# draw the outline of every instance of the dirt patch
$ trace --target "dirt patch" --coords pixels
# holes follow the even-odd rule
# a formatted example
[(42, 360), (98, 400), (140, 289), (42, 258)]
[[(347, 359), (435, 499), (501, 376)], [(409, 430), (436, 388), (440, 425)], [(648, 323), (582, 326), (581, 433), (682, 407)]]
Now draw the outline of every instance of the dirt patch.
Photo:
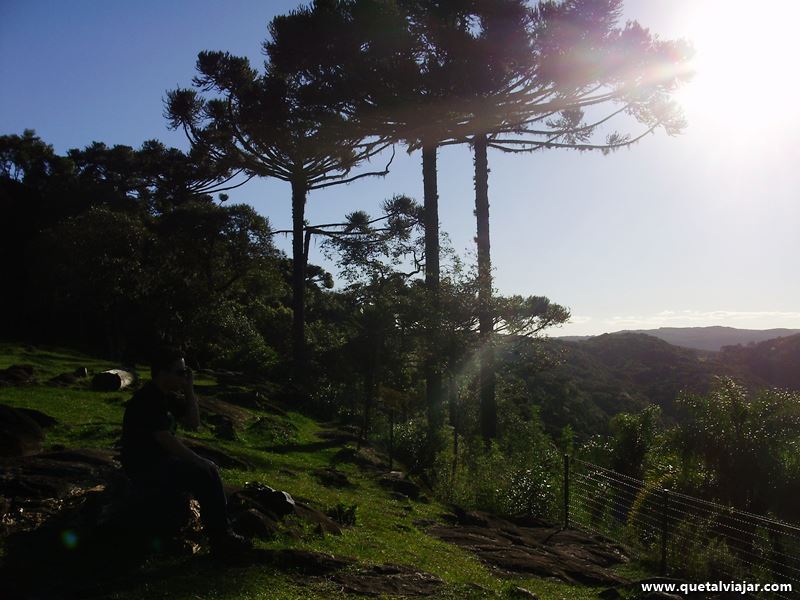
[(399, 565), (386, 564), (374, 566), (354, 572), (342, 573), (337, 573), (330, 578), (342, 586), (345, 592), (371, 596), (379, 596), (384, 594), (410, 596), (428, 596), (434, 594), (444, 582), (437, 576), (408, 567)]
[(564, 530), (533, 519), (506, 520), (486, 513), (457, 511), (452, 517), (453, 524), (438, 524), (427, 527), (427, 531), (438, 538), (471, 550), (483, 561), (508, 574), (531, 574), (543, 577), (553, 577), (565, 582), (592, 585), (613, 585), (625, 583), (624, 579), (613, 573), (609, 568), (629, 561), (624, 550), (620, 545), (599, 536), (591, 535), (572, 529)]

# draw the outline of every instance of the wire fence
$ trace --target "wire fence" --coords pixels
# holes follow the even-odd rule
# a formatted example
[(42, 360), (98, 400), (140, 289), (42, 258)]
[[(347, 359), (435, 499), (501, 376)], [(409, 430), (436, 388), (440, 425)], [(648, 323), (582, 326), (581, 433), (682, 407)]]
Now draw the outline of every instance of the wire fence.
[(766, 516), (750, 513), (698, 498), (657, 487), (650, 483), (624, 475), (594, 464), (564, 456), (564, 524), (596, 533), (625, 545), (639, 558), (659, 566), (662, 574), (680, 575), (695, 581), (718, 580), (759, 583), (790, 583), (795, 592), (790, 594), (773, 592), (768, 598), (797, 598), (800, 590), (800, 527)]

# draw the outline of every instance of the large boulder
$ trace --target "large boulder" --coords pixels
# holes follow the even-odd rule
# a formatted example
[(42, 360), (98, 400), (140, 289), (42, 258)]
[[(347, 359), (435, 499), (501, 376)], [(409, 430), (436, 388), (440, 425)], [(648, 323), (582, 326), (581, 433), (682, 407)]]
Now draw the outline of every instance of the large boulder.
[(32, 416), (19, 409), (6, 405), (0, 404), (0, 457), (15, 457), (32, 455), (41, 451), (44, 434), (41, 427)]
[(420, 499), (420, 488), (403, 473), (398, 471), (392, 471), (379, 478), (378, 483), (384, 488), (403, 495), (414, 500)]
[(34, 420), (38, 425), (44, 429), (55, 426), (58, 422), (58, 420), (51, 416), (35, 409), (20, 407), (16, 409)]
[(250, 508), (237, 514), (233, 520), (233, 529), (239, 534), (249, 539), (256, 538), (265, 540), (269, 540), (275, 538), (279, 531), (277, 523), (274, 518), (259, 511), (256, 509)]
[(273, 515), (278, 519), (295, 512), (295, 501), (288, 492), (278, 490), (258, 482), (249, 482), (243, 489), (233, 493), (229, 501), (230, 505), (233, 509), (254, 509), (264, 514)]
[(131, 371), (120, 369), (111, 369), (96, 374), (92, 380), (92, 388), (97, 391), (108, 391), (106, 392), (118, 391), (131, 385), (137, 381), (136, 375)]
[(0, 385), (20, 385), (33, 382), (34, 378), (34, 369), (33, 365), (22, 364), (18, 365), (12, 365), (5, 369), (0, 369)]

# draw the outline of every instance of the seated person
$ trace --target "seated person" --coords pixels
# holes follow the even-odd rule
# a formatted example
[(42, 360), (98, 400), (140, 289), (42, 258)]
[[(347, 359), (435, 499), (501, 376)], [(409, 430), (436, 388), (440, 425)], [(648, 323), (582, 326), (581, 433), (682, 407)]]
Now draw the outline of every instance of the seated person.
[(127, 405), (123, 420), (121, 460), (125, 472), (132, 481), (134, 489), (156, 490), (166, 498), (189, 492), (200, 504), (202, 524), (211, 544), (212, 553), (226, 555), (249, 547), (249, 543), (230, 529), (227, 515), (226, 498), (218, 469), (214, 463), (197, 455), (175, 437), (176, 417), (185, 428), (196, 430), (200, 424), (197, 400), (194, 394), (192, 371), (187, 368), (181, 353), (173, 349), (162, 349), (151, 364), (152, 379), (136, 392)]

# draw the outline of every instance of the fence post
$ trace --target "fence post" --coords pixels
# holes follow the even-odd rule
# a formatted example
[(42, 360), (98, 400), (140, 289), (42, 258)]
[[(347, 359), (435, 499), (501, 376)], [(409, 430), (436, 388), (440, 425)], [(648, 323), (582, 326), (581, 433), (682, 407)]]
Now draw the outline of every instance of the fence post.
[(564, 472), (563, 482), (564, 496), (564, 529), (569, 528), (569, 503), (570, 463), (570, 459), (569, 455), (565, 453), (563, 456)]
[(667, 514), (669, 498), (669, 493), (667, 489), (662, 489), (661, 518), (661, 558), (660, 569), (662, 575), (666, 575), (667, 569), (667, 554), (668, 532), (668, 523)]

